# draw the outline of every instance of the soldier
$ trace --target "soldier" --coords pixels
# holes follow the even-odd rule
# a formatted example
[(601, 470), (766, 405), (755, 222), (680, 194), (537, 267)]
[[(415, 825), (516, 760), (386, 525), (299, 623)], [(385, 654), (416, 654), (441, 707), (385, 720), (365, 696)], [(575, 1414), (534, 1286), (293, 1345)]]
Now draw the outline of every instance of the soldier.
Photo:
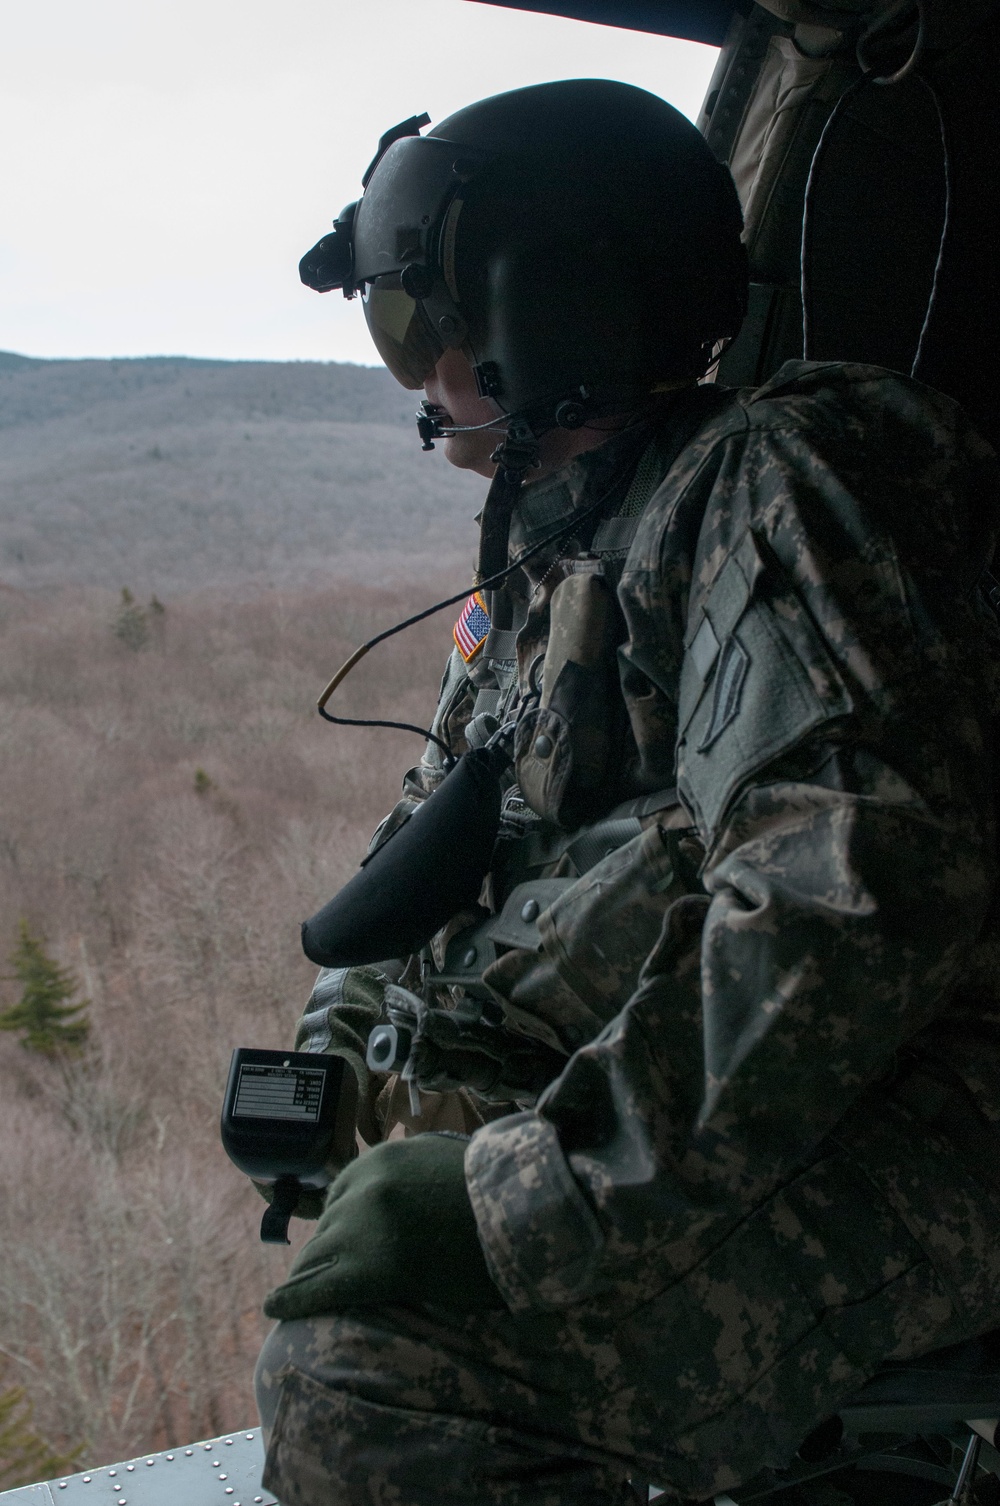
[[(451, 925), (478, 924), (493, 949), (481, 985), (503, 1020), (492, 1032), (426, 1027), (416, 1072), (430, 1132), (376, 1144), (334, 1180), (314, 1236), (265, 1307), (278, 1321), (258, 1364), (257, 1394), (269, 1446), (266, 1480), (285, 1506), (385, 1502), (400, 1506), (604, 1506), (629, 1499), (628, 1478), (653, 1479), (679, 1497), (704, 1498), (791, 1457), (804, 1436), (886, 1360), (906, 1358), (1000, 1325), (1000, 1068), (991, 728), (998, 704), (998, 630), (981, 592), (996, 525), (996, 462), (951, 401), (903, 377), (871, 367), (791, 362), (758, 391), (725, 391), (701, 382), (715, 346), (738, 329), (746, 292), (733, 183), (692, 127), (664, 103), (628, 86), (589, 80), (542, 85), (477, 103), (421, 137), (417, 119), (383, 139), (363, 197), (307, 263), (314, 283), (359, 291), (378, 350), (403, 386), (426, 389), (424, 436), (445, 435), (448, 460), (493, 476), (482, 520), (481, 579), (520, 565), (462, 612), (427, 751), (375, 841), (384, 841), (445, 778), (447, 758), (510, 732), (513, 758), (483, 907)], [(389, 983), (412, 978), (399, 963), (322, 973), (297, 1044), (347, 1055), (361, 1080), (360, 1131), (376, 1143), (405, 1112), (396, 1086), (367, 1072), (362, 1045)]]

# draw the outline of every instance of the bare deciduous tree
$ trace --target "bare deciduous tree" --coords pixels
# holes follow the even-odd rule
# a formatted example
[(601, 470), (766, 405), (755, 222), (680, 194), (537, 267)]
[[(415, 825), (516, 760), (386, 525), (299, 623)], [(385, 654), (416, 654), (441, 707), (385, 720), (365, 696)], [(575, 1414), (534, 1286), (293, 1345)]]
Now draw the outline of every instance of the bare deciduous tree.
[[(264, 1331), (260, 1300), (287, 1268), (286, 1253), (258, 1243), (261, 1201), (220, 1149), (217, 1115), (233, 1045), (286, 1046), (314, 972), (299, 950), (299, 923), (350, 876), (420, 746), (408, 735), (330, 728), (314, 717), (314, 695), (357, 641), (428, 600), (437, 581), (402, 590), (339, 587), (336, 591), (169, 599), (158, 630), (141, 654), (125, 653), (109, 630), (110, 592), (0, 598), (0, 953), (11, 954), (21, 916), (48, 937), (53, 956), (79, 979), (90, 1004), (91, 1037), (80, 1058), (61, 1064), (28, 1056), (10, 1036), (0, 1036), (0, 1345), (10, 1376), (32, 1400), (38, 1431), (57, 1451), (83, 1444), (82, 1463), (93, 1464), (246, 1424), (253, 1416), (251, 1372)], [(447, 616), (373, 654), (341, 694), (346, 714), (398, 715), (419, 722), (429, 715), (450, 636)]]

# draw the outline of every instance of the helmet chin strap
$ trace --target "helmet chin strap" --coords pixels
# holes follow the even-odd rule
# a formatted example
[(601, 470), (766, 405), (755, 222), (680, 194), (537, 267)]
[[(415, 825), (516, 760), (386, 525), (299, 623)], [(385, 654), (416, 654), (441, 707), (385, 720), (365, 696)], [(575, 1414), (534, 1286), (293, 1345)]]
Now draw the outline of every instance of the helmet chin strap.
[[(482, 512), (477, 580), (484, 581), (499, 574), (507, 566), (511, 518), (528, 471), (540, 467), (540, 439), (554, 428), (574, 430), (585, 426), (589, 407), (600, 408), (582, 387), (579, 400), (561, 400), (548, 422), (534, 414), (532, 423), (523, 414), (499, 416), (482, 424), (462, 426), (444, 422), (446, 410), (425, 400), (415, 418), (424, 450), (434, 449), (434, 440), (464, 433), (497, 431), (501, 438), (490, 458), (497, 465)], [(672, 390), (678, 384), (662, 384), (661, 391)], [(629, 392), (628, 396), (634, 404), (636, 394)], [(642, 394), (647, 403), (653, 394)]]
[(481, 579), (488, 579), (504, 568), (508, 560), (510, 521), (528, 470), (539, 467), (539, 437), (523, 418), (517, 417), (509, 419), (504, 436), (490, 457), (497, 467), (482, 513), (478, 572)]
[(512, 416), (508, 420), (500, 442), (490, 458), (505, 474), (510, 483), (521, 483), (529, 469), (538, 468), (540, 464), (540, 440), (551, 425), (539, 427), (531, 424), (522, 416)]
[(497, 466), (482, 513), (479, 557), (477, 576), (482, 581), (498, 574), (507, 564), (510, 522), (527, 470), (539, 467), (539, 437), (524, 418), (501, 415), (480, 425), (458, 425), (444, 422), (445, 409), (424, 399), (416, 416), (417, 427), (424, 451), (435, 448), (435, 440), (466, 433), (495, 431), (499, 436), (499, 443), (490, 458)]
[[(560, 401), (547, 419), (534, 412), (530, 419), (524, 414), (502, 415), (483, 424), (462, 426), (444, 422), (447, 411), (425, 399), (415, 418), (424, 451), (434, 449), (434, 440), (466, 433), (497, 431), (501, 438), (490, 458), (496, 466), (482, 514), (477, 579), (483, 582), (503, 572), (508, 560), (510, 523), (528, 472), (540, 466), (540, 440), (553, 429), (574, 430), (585, 426), (589, 408), (600, 411), (601, 404), (595, 404), (587, 390), (581, 387), (579, 399)], [(628, 397), (634, 402), (636, 393), (628, 393)], [(643, 396), (648, 403), (651, 394), (646, 392)]]

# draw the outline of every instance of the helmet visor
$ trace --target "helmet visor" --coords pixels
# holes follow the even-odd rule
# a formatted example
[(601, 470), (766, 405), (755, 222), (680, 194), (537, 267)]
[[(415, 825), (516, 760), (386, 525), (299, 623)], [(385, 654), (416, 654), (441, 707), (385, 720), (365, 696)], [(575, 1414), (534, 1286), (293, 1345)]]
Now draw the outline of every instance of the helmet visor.
[(393, 377), (404, 387), (411, 390), (420, 389), (443, 353), (444, 345), (435, 333), (420, 304), (402, 288), (398, 274), (389, 274), (375, 279), (363, 292), (363, 307), (368, 328), (379, 354)]

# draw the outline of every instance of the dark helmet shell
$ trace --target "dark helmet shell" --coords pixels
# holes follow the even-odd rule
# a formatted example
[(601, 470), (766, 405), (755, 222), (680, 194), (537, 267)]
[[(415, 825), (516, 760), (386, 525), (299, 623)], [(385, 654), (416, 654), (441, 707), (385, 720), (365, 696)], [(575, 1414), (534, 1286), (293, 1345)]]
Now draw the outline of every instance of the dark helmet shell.
[(570, 80), (527, 88), (492, 97), (459, 111), (432, 130), (431, 136), (495, 156), (468, 183), (454, 228), (452, 292), (468, 328), (467, 344), (477, 364), (492, 363), (499, 401), (510, 413), (533, 409), (584, 390), (610, 400), (704, 372), (713, 343), (736, 333), (745, 312), (747, 275), (739, 203), (728, 169), (718, 163), (694, 126), (668, 103), (634, 86), (603, 80)]
[(732, 179), (691, 123), (663, 100), (631, 85), (605, 80), (565, 80), (489, 97), (458, 112), (421, 137), (425, 117), (413, 117), (383, 135), (360, 201), (342, 212), (333, 230), (301, 262), (302, 279), (319, 290), (363, 291), (368, 326), (387, 366), (405, 387), (420, 388), (446, 347), (462, 347), (477, 369), (481, 391), (538, 429), (571, 412), (577, 417), (640, 400), (658, 387), (702, 374), (714, 343), (735, 334), (746, 310), (747, 276), (740, 209)]

